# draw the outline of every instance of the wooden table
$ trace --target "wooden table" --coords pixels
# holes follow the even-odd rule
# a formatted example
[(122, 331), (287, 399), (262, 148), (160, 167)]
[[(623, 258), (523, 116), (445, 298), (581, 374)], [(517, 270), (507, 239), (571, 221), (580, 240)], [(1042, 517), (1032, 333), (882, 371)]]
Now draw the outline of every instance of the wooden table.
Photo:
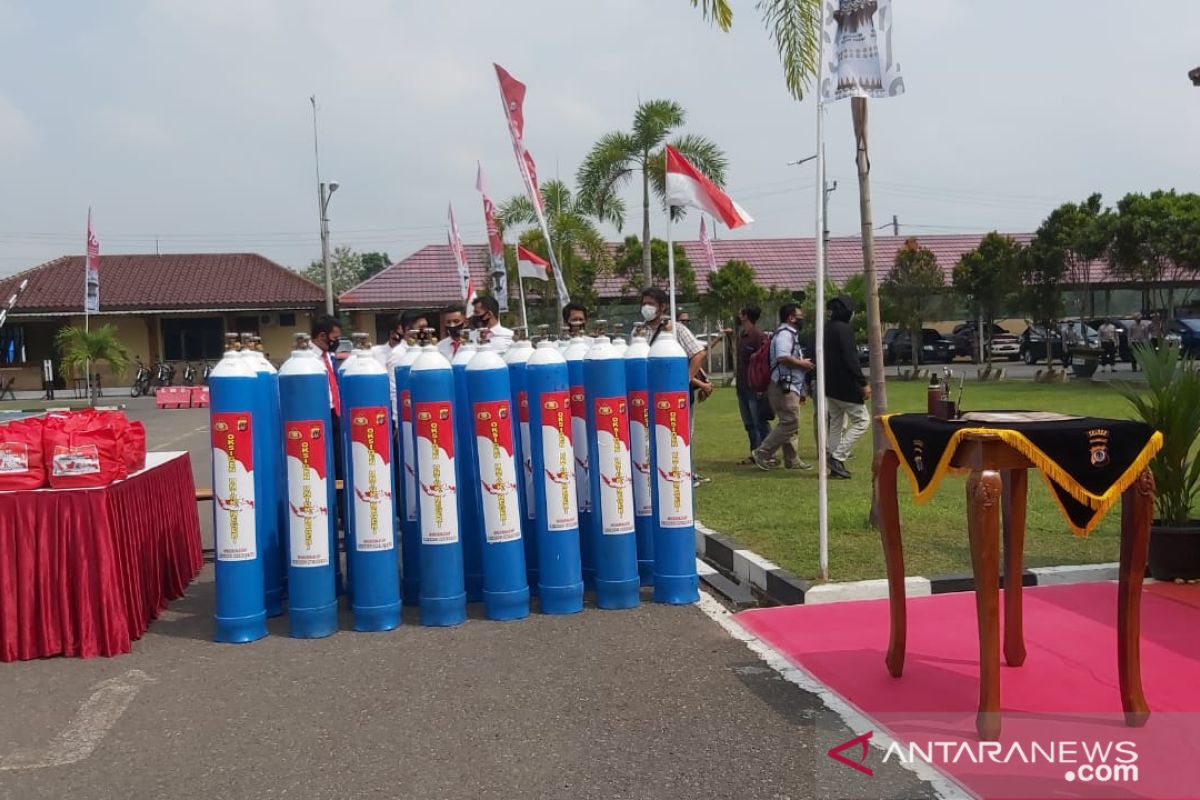
[[(1005, 661), (1011, 667), (1020, 667), (1026, 658), (1022, 624), (1022, 582), (1028, 470), (1034, 466), (1023, 455), (997, 437), (984, 433), (968, 433), (961, 439), (950, 466), (970, 471), (966, 484), (969, 542), (975, 583), (980, 662), (980, 696), (976, 724), (980, 739), (995, 740), (1001, 729), (999, 670), (1000, 641), (999, 622), (1000, 561), (999, 544), (1003, 530), (1005, 631), (1003, 645)], [(1154, 502), (1154, 479), (1146, 469), (1123, 494), (1118, 594), (1117, 653), (1121, 699), (1127, 726), (1144, 726), (1150, 712), (1143, 694), (1140, 669), (1140, 602)], [(890, 639), (886, 661), (891, 676), (902, 676), (906, 642), (906, 605), (904, 564), (897, 492), (898, 453), (889, 447), (875, 461), (875, 486), (889, 589)]]

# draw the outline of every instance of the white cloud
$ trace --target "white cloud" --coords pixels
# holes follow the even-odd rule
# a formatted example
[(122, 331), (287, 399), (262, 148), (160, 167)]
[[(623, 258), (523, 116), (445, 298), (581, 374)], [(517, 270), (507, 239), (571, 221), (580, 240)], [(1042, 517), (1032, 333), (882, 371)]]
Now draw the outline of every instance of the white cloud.
[(18, 159), (32, 149), (37, 140), (35, 129), (25, 113), (5, 96), (0, 95), (0, 161)]

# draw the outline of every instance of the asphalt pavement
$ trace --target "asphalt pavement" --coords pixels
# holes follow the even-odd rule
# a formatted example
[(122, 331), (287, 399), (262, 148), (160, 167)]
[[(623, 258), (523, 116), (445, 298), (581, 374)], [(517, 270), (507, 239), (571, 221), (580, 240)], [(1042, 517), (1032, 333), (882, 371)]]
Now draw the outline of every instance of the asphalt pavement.
[[(409, 609), (399, 631), (375, 634), (354, 633), (344, 613), (340, 632), (324, 640), (290, 640), (284, 618), (270, 621), (271, 636), (247, 646), (212, 643), (213, 578), (210, 563), (184, 597), (175, 602), (126, 656), (109, 659), (57, 659), (0, 665), (0, 798), (336, 798), (833, 798), (932, 797), (932, 787), (892, 762), (868, 777), (827, 757), (826, 751), (856, 735), (822, 700), (770, 667), (715, 620), (721, 611), (710, 598), (699, 606), (667, 607), (646, 602), (635, 611), (601, 611), (590, 606), (580, 615), (494, 624), (477, 615), (457, 629), (423, 629)], [(129, 402), (127, 414), (145, 421), (151, 449), (190, 451), (198, 485), (209, 486), (206, 410), (155, 411), (150, 400)], [(206, 547), (211, 545), (211, 509), (199, 504)]]

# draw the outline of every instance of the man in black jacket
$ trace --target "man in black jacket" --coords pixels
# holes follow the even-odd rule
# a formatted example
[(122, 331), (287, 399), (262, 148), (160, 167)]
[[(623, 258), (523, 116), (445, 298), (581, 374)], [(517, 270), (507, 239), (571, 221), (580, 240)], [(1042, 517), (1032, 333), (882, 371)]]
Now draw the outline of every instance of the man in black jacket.
[(827, 402), (829, 429), (827, 464), (831, 478), (848, 479), (852, 477), (845, 466), (845, 461), (851, 453), (854, 445), (869, 426), (869, 418), (864, 403), (870, 396), (870, 387), (859, 363), (856, 344), (850, 321), (853, 310), (853, 300), (844, 294), (830, 300), (827, 304), (830, 318), (824, 330), (825, 378), (825, 395)]

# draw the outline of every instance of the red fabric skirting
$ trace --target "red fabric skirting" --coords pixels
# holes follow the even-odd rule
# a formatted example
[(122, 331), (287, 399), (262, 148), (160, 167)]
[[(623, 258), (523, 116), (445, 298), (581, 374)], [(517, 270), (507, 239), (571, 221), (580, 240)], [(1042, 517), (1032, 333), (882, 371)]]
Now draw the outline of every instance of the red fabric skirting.
[(190, 460), (185, 453), (110, 486), (100, 489), (0, 493), (0, 661), (25, 660), (60, 655), (85, 657), (110, 656), (128, 652), (170, 600), (180, 597), (203, 565), (199, 525)]

